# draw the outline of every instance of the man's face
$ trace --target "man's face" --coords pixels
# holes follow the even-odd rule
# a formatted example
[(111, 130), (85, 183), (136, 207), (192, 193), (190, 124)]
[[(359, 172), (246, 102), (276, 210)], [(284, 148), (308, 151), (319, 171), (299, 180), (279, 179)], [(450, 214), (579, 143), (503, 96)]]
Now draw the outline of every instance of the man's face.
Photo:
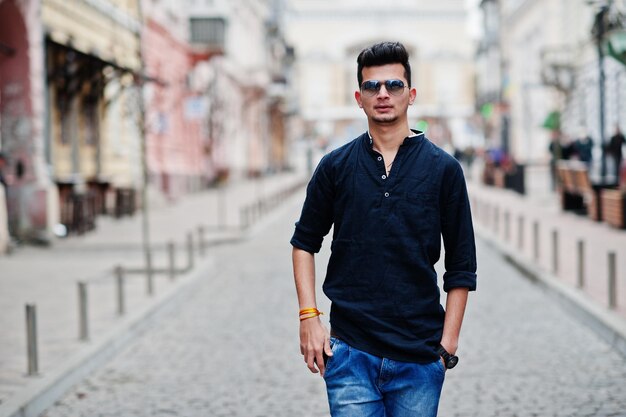
[(391, 94), (383, 83), (388, 80), (402, 80), (407, 87), (409, 82), (404, 78), (404, 67), (398, 63), (379, 66), (366, 67), (362, 69), (363, 82), (374, 80), (379, 80), (382, 84), (378, 92), (370, 97), (366, 92), (359, 90), (355, 92), (355, 97), (358, 104), (365, 112), (369, 120), (381, 124), (393, 124), (399, 120), (403, 121), (406, 117), (408, 106), (414, 102), (416, 95), (415, 89), (406, 87), (398, 94)]

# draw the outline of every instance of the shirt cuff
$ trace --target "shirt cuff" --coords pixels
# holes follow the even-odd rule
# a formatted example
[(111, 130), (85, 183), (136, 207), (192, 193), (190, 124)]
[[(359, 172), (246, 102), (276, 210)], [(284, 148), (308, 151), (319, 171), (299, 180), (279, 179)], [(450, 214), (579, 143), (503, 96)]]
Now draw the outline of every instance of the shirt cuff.
[(476, 281), (477, 277), (475, 273), (466, 271), (449, 271), (444, 273), (443, 280), (444, 283), (443, 288), (445, 292), (449, 292), (451, 289), (458, 288), (467, 288), (471, 291), (476, 291)]
[(297, 227), (290, 242), (292, 246), (299, 248), (310, 253), (317, 253), (320, 251), (323, 239), (324, 238), (308, 233)]

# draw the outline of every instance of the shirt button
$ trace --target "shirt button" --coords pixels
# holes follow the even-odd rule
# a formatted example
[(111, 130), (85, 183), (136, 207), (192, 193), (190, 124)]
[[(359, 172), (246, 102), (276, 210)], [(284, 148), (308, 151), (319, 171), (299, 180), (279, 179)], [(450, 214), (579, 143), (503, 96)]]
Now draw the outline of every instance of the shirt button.
[(389, 197), (390, 194), (387, 192), (385, 192), (384, 195), (385, 197)]
[(382, 159), (381, 155), (380, 157), (379, 155), (377, 158), (378, 161), (381, 161)]
[(382, 177), (381, 177), (383, 180), (387, 178), (387, 176), (386, 175), (382, 175)]

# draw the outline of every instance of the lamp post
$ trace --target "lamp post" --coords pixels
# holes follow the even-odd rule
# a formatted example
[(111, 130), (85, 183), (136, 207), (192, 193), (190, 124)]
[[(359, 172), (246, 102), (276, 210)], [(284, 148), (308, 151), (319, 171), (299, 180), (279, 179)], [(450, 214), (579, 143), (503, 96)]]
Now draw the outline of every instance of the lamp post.
[(587, 0), (587, 4), (593, 5), (594, 4), (598, 5), (598, 9), (596, 13), (592, 32), (595, 37), (598, 59), (598, 78), (599, 100), (599, 141), (601, 148), (601, 182), (604, 184), (606, 180), (607, 169), (606, 162), (605, 123), (605, 75), (603, 43), (606, 29), (605, 24), (606, 17), (612, 0), (600, 1)]
[(139, 89), (138, 106), (138, 110), (139, 116), (138, 121), (140, 133), (141, 176), (142, 180), (141, 196), (142, 204), (142, 246), (145, 264), (147, 293), (152, 296), (154, 292), (152, 257), (150, 243), (150, 232), (148, 197), (149, 169), (147, 159), (147, 141), (145, 119), (144, 87), (146, 79), (142, 49), (143, 13), (140, 0), (137, 3), (139, 23), (142, 27), (137, 30), (136, 35), (138, 46), (138, 58), (140, 66), (138, 84)]

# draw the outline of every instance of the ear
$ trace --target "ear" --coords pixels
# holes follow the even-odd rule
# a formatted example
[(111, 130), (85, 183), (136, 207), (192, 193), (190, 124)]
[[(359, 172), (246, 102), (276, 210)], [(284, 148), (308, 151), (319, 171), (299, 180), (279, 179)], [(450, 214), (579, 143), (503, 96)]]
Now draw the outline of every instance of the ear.
[(363, 108), (361, 97), (360, 91), (356, 90), (354, 94), (356, 102), (357, 102), (360, 108)]
[(414, 102), (416, 98), (416, 90), (415, 88), (411, 88), (410, 90), (409, 101), (409, 105), (412, 105)]

